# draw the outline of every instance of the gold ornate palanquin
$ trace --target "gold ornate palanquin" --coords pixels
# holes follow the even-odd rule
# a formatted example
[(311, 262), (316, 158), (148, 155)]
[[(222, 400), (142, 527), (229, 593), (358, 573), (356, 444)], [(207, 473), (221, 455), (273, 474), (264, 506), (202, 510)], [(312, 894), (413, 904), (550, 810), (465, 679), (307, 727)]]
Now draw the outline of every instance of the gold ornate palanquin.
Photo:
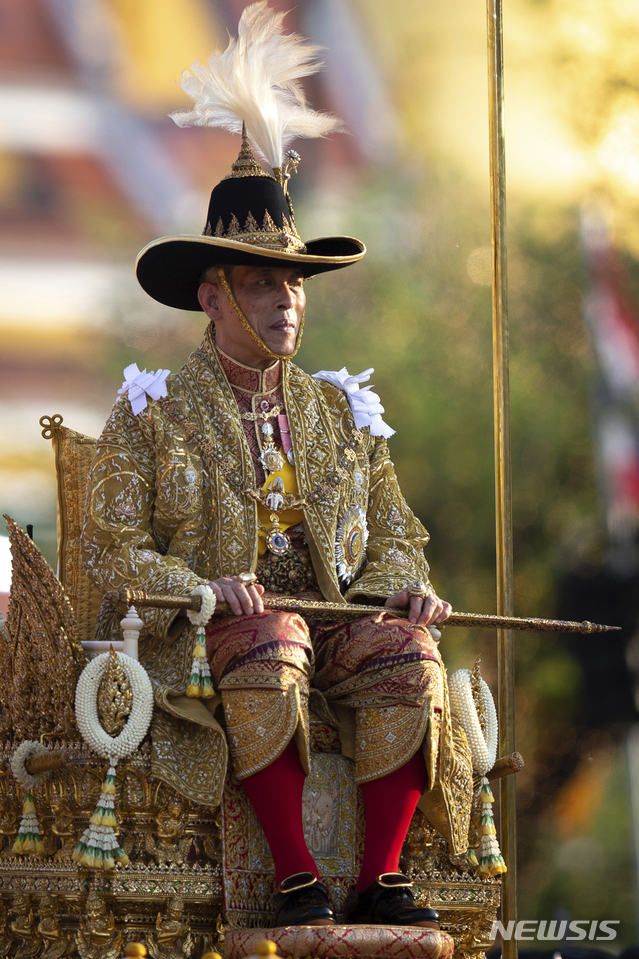
[[(214, 947), (223, 952), (225, 932), (229, 959), (235, 959), (241, 938), (229, 949), (229, 931), (269, 925), (268, 902), (275, 885), (268, 846), (241, 785), (228, 776), (221, 808), (190, 803), (174, 789), (151, 775), (150, 743), (146, 740), (135, 755), (117, 767), (118, 838), (131, 863), (102, 874), (80, 868), (70, 856), (96, 805), (106, 765), (82, 744), (73, 710), (75, 682), (87, 659), (80, 641), (92, 640), (100, 596), (80, 568), (79, 556), (84, 494), (95, 441), (64, 427), (60, 416), (42, 417), (43, 435), (53, 440), (58, 482), (58, 578), (25, 533), (7, 517), (13, 557), (13, 580), (7, 621), (0, 616), (0, 883), (0, 957), (116, 959), (126, 941), (143, 941), (154, 959), (198, 958)], [(362, 811), (351, 762), (340, 754), (338, 731), (323, 717), (311, 715), (311, 773), (305, 786), (304, 813), (308, 842), (322, 872), (333, 877), (328, 883), (337, 911), (358, 871), (363, 833)], [(418, 897), (440, 911), (443, 929), (454, 936), (456, 955), (466, 958), (484, 952), (501, 897), (499, 880), (478, 878), (466, 860), (451, 861), (445, 841), (417, 811), (404, 848), (402, 867), (415, 881)], [(21, 817), (22, 791), (9, 769), (10, 756), (22, 740), (40, 739), (52, 748), (67, 750), (64, 763), (47, 782), (33, 790), (45, 849), (38, 855), (14, 856), (12, 847)], [(398, 955), (396, 942), (383, 947)], [(424, 955), (417, 944), (410, 955)]]

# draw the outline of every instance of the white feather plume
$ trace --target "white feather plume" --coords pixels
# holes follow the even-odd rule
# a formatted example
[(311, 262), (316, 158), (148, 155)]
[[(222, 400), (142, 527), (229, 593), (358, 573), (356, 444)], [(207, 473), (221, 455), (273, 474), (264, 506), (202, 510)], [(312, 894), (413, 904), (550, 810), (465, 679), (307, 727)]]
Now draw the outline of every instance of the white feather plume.
[(194, 102), (193, 109), (170, 114), (173, 120), (181, 127), (192, 125), (220, 127), (239, 134), (244, 121), (249, 137), (265, 161), (273, 168), (282, 167), (284, 148), (296, 137), (321, 137), (331, 132), (343, 130), (343, 124), (338, 118), (308, 109), (299, 80), (318, 71), (323, 64), (317, 59), (320, 48), (296, 34), (282, 34), (282, 21), (285, 14), (269, 10), (267, 0), (261, 0), (245, 8), (239, 22), (237, 39), (231, 38), (225, 51), (214, 51), (203, 66), (196, 60), (189, 69), (182, 72), (180, 86)]

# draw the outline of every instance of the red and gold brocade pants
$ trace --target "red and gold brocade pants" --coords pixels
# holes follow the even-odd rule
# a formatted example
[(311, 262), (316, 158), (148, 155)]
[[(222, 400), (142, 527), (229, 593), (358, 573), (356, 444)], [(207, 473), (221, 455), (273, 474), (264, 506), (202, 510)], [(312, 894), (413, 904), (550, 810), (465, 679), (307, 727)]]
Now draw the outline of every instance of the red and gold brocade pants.
[(308, 625), (299, 614), (279, 612), (228, 618), (207, 628), (207, 648), (212, 676), (222, 699), (233, 767), (239, 779), (246, 778), (273, 763), (295, 736), (302, 764), (308, 772), (308, 700), (310, 687), (319, 690), (331, 705), (355, 710), (355, 750), (356, 780), (359, 784), (385, 776), (405, 763), (428, 740), (427, 766), (431, 785), (436, 763), (443, 702), (443, 674), (437, 646), (429, 630), (393, 616), (390, 611), (382, 611), (351, 623)]

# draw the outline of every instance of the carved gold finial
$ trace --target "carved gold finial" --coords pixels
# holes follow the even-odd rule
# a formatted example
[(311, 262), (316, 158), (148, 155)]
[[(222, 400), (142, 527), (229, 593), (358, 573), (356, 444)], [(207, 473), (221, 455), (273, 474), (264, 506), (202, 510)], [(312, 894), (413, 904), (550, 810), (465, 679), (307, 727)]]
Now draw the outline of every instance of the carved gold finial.
[(55, 414), (52, 416), (44, 415), (39, 419), (39, 423), (43, 428), (41, 434), (44, 439), (52, 439), (53, 436), (56, 430), (60, 428), (63, 422), (63, 416), (60, 414)]
[(242, 145), (237, 158), (232, 165), (231, 170), (231, 174), (226, 178), (253, 176), (268, 176), (265, 172), (255, 158), (250, 147), (245, 124), (243, 124), (242, 135)]
[(481, 694), (481, 674), (480, 669), (481, 657), (478, 656), (471, 672), (471, 686), (473, 698), (480, 726), (482, 733), (485, 733), (486, 727), (486, 712), (482, 695)]
[(108, 662), (100, 684), (97, 701), (100, 723), (109, 735), (116, 736), (121, 732), (131, 711), (133, 698), (130, 684), (115, 652), (111, 646)]

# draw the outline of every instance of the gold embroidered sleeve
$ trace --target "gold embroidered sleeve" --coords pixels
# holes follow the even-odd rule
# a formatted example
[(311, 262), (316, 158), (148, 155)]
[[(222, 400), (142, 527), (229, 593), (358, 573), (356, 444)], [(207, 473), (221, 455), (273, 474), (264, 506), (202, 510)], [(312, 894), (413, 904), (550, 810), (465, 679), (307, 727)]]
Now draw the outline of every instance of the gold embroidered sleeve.
[(424, 556), (423, 549), (429, 539), (429, 534), (409, 508), (401, 493), (385, 439), (377, 438), (370, 462), (369, 504), (367, 514), (369, 537), (367, 547), (368, 563), (361, 577), (355, 581), (344, 597), (351, 603), (359, 598), (388, 597), (402, 590), (408, 583), (420, 580), (428, 584), (429, 567)]
[[(122, 397), (115, 405), (98, 443), (88, 482), (86, 517), (82, 545), (82, 561), (87, 574), (102, 592), (129, 586), (156, 592), (188, 595), (194, 587), (206, 581), (193, 573), (184, 560), (172, 554), (174, 542), (160, 543), (154, 534), (153, 521), (156, 496), (156, 469), (161, 453), (155, 442), (153, 405), (139, 416), (133, 415), (128, 399)], [(175, 611), (140, 610), (146, 630), (165, 639), (172, 639), (175, 633), (171, 628), (176, 616)]]

